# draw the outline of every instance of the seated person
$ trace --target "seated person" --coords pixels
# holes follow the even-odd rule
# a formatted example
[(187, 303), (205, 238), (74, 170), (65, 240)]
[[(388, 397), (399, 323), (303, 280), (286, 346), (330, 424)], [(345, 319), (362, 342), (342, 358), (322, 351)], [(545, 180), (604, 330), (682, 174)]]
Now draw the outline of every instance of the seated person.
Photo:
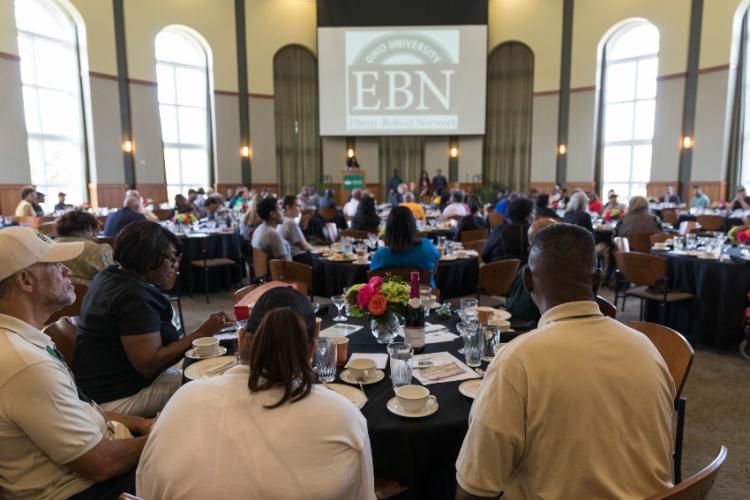
[(569, 224), (577, 225), (593, 232), (592, 220), (590, 215), (587, 211), (589, 202), (588, 198), (583, 192), (579, 191), (573, 194), (569, 201), (562, 221)]
[(381, 269), (398, 268), (411, 268), (429, 270), (432, 274), (432, 287), (435, 287), (434, 273), (437, 262), (440, 258), (440, 253), (430, 239), (419, 237), (416, 225), (416, 221), (412, 213), (407, 207), (398, 206), (392, 208), (387, 220), (384, 238), (385, 246), (377, 249), (372, 256), (370, 269), (374, 271)]
[(637, 233), (647, 234), (649, 235), (661, 232), (661, 225), (658, 217), (650, 213), (648, 201), (644, 196), (633, 196), (630, 200), (627, 214), (623, 218), (619, 220), (615, 228), (615, 234), (618, 236), (626, 237), (630, 234)]
[(416, 202), (416, 199), (413, 193), (407, 191), (403, 196), (403, 202), (399, 205), (409, 208), (416, 219), (424, 221), (426, 218), (424, 210), (420, 204)]
[(450, 203), (443, 209), (441, 216), (442, 219), (447, 219), (453, 216), (458, 216), (462, 217), (468, 214), (468, 212), (463, 201), (464, 195), (462, 191), (458, 190), (453, 190), (451, 193)]
[(608, 221), (623, 217), (625, 212), (625, 206), (618, 201), (618, 196), (613, 189), (608, 192), (608, 203), (603, 207), (602, 214), (603, 218)]
[(289, 261), (292, 260), (290, 245), (276, 228), (282, 223), (283, 219), (276, 197), (268, 197), (261, 200), (257, 206), (257, 216), (263, 222), (253, 231), (251, 243), (253, 249), (261, 250), (267, 254), (269, 259), (280, 259)]
[(360, 202), (358, 206), (357, 211), (351, 222), (351, 228), (354, 229), (367, 231), (371, 233), (378, 233), (381, 222), (381, 220), (377, 213), (374, 198), (370, 196), (365, 196)]
[(130, 432), (141, 434), (149, 432), (152, 420), (125, 417), (103, 412), (77, 386), (62, 355), (47, 334), (39, 330), (47, 319), (58, 310), (73, 303), (76, 298), (69, 277), (69, 270), (60, 262), (72, 260), (85, 248), (82, 242), (57, 243), (27, 227), (13, 227), (0, 230), (0, 318), (0, 494), (3, 498), (88, 499), (117, 498), (122, 492), (135, 493), (135, 468), (146, 440), (146, 436), (134, 438)]
[(560, 219), (559, 215), (558, 215), (556, 210), (549, 208), (549, 195), (545, 193), (542, 193), (537, 196), (535, 204), (535, 208), (534, 212), (537, 219), (546, 218)]
[(31, 217), (36, 216), (36, 212), (34, 205), (37, 199), (36, 189), (32, 187), (27, 187), (22, 189), (20, 194), (21, 200), (17, 206), (14, 213), (15, 217)]
[(98, 273), (91, 283), (82, 305), (73, 371), (82, 390), (100, 403), (103, 409), (129, 415), (155, 416), (181, 384), (182, 373), (172, 366), (179, 361), (197, 338), (211, 336), (233, 322), (222, 312), (211, 315), (198, 329), (180, 338), (174, 323), (174, 312), (169, 300), (156, 288), (167, 282), (178, 269), (181, 249), (180, 240), (168, 230), (153, 222), (145, 221), (129, 225), (117, 236), (114, 257), (116, 263)]
[(702, 187), (698, 185), (693, 187), (693, 196), (691, 200), (691, 207), (693, 208), (706, 209), (710, 207), (711, 201), (709, 197), (702, 191)]
[(324, 192), (324, 196), (320, 197), (318, 201), (318, 208), (336, 208), (335, 192), (331, 189), (326, 189)]
[(350, 199), (344, 205), (342, 211), (346, 217), (352, 218), (356, 215), (357, 209), (361, 200), (363, 196), (363, 192), (361, 188), (357, 188), (352, 191)]
[(468, 430), (456, 464), (458, 485), (455, 499), (504, 498), (548, 498), (571, 499), (608, 498), (648, 498), (670, 487), (672, 462), (672, 421), (675, 385), (663, 357), (647, 337), (616, 320), (603, 316), (595, 299), (602, 273), (597, 269), (593, 235), (585, 229), (567, 224), (556, 224), (538, 232), (524, 274), (524, 283), (542, 314), (538, 328), (511, 341), (490, 364), (480, 392), (472, 405)]
[(388, 199), (388, 203), (392, 206), (396, 206), (404, 201), (404, 196), (408, 190), (408, 185), (402, 182), (398, 184), (396, 188), (392, 190), (390, 194)]
[(313, 247), (306, 239), (297, 220), (301, 213), (300, 203), (295, 195), (288, 195), (283, 198), (282, 204), (284, 212), (284, 216), (283, 223), (277, 226), (277, 230), (289, 245), (292, 258), (295, 261), (311, 265), (310, 251)]
[(204, 209), (206, 213), (206, 220), (216, 222), (218, 227), (225, 227), (229, 228), (233, 227), (236, 222), (236, 219), (234, 211), (224, 206), (222, 199), (218, 195), (214, 195), (207, 198), (204, 204)]
[(123, 203), (123, 207), (115, 212), (108, 215), (104, 226), (103, 232), (105, 236), (114, 238), (125, 227), (131, 223), (145, 221), (146, 217), (139, 211), (140, 205), (140, 199), (135, 196), (126, 196)]
[[(137, 493), (145, 498), (168, 498), (174, 500), (200, 498), (226, 500), (250, 496), (266, 500), (300, 498), (315, 500), (342, 499), (375, 500), (372, 459), (366, 420), (360, 412), (343, 396), (316, 383), (316, 376), (310, 364), (310, 358), (315, 349), (314, 316), (307, 300), (298, 292), (284, 288), (287, 304), (264, 313), (256, 331), (251, 335), (240, 332), (240, 352), (242, 364), (229, 369), (224, 376), (188, 383), (171, 400), (160, 416), (150, 436), (137, 471)], [(196, 450), (208, 457), (225, 456), (225, 460), (196, 461)], [(307, 314), (301, 316), (296, 305), (305, 302)]]
[(113, 250), (109, 244), (97, 244), (95, 240), (99, 227), (98, 220), (90, 213), (77, 209), (66, 213), (58, 219), (57, 226), (58, 242), (72, 242), (79, 241), (84, 243), (83, 252), (75, 259), (64, 263), (70, 270), (70, 279), (75, 284), (83, 284), (88, 285), (98, 272), (113, 264)]
[(673, 186), (669, 185), (666, 192), (664, 196), (660, 197), (660, 203), (668, 203), (676, 205), (679, 205), (681, 201), (679, 196), (674, 193)]
[(730, 210), (734, 211), (737, 210), (750, 210), (750, 197), (747, 197), (745, 188), (743, 186), (739, 186), (736, 191), (735, 195), (731, 201)]
[(187, 214), (191, 214), (198, 217), (198, 211), (194, 204), (187, 198), (181, 194), (177, 194), (175, 197), (175, 205), (174, 209), (175, 213), (180, 214), (186, 213)]
[(476, 195), (472, 194), (468, 198), (469, 214), (463, 217), (459, 222), (455, 230), (453, 237), (454, 241), (461, 241), (461, 232), (466, 231), (480, 229), (487, 229), (488, 225), (485, 219), (479, 215), (478, 215), (481, 209), (481, 203), (479, 199)]
[[(509, 204), (508, 211), (510, 224), (501, 224), (493, 229), (486, 242), (482, 251), (482, 260), (487, 263), (508, 258), (519, 258), (525, 261), (529, 246), (527, 232), (530, 226), (530, 221), (533, 214), (533, 203), (529, 198), (517, 197)], [(518, 231), (512, 230), (509, 226), (514, 224), (518, 226)], [(511, 235), (516, 237), (517, 241), (510, 238)]]

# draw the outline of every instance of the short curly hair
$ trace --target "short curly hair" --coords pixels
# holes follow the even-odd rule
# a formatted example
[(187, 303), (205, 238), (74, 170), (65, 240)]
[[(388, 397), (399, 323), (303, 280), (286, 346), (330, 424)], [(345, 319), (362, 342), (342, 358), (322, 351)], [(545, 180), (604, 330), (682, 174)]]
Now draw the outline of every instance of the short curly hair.
[(258, 203), (257, 208), (257, 215), (261, 220), (266, 221), (274, 210), (276, 210), (278, 203), (277, 199), (274, 197), (268, 197), (263, 199)]
[(164, 254), (171, 245), (175, 248), (177, 255), (182, 254), (182, 245), (180, 240), (171, 232), (155, 222), (147, 221), (141, 221), (126, 225), (117, 235), (114, 250), (114, 260), (123, 268), (144, 275), (150, 271), (157, 269), (165, 258)]
[(66, 236), (90, 230), (95, 232), (99, 230), (99, 223), (95, 216), (87, 212), (78, 209), (66, 213), (57, 221), (57, 234), (60, 236)]

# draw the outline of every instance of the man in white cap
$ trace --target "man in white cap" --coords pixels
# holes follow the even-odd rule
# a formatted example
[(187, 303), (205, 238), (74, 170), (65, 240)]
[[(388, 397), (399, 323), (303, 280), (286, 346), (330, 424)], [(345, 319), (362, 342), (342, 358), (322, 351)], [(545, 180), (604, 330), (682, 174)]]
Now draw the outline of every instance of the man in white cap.
[(84, 247), (82, 242), (57, 243), (28, 227), (11, 227), (0, 230), (0, 498), (62, 499), (67, 498), (115, 498), (122, 492), (134, 493), (134, 470), (146, 440), (145, 436), (134, 438), (125, 430), (126, 439), (114, 439), (121, 436), (124, 428), (111, 420), (118, 420), (135, 432), (147, 433), (152, 421), (106, 414), (79, 390), (63, 358), (50, 338), (39, 330), (51, 314), (75, 300), (74, 288), (69, 278), (70, 270), (62, 263), (78, 256)]

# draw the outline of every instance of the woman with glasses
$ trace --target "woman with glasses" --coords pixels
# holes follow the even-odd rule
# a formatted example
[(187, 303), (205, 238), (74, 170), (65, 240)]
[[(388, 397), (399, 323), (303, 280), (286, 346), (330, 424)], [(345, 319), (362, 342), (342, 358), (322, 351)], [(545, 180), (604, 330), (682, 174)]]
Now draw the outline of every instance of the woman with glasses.
[(181, 385), (181, 371), (171, 367), (180, 360), (196, 338), (211, 336), (233, 322), (225, 313), (214, 313), (196, 330), (180, 338), (176, 328), (173, 308), (159, 288), (178, 271), (181, 245), (176, 236), (156, 223), (145, 221), (130, 224), (119, 233), (115, 245), (114, 264), (101, 271), (91, 282), (84, 298), (78, 323), (79, 331), (73, 365), (73, 369), (78, 385), (85, 394), (97, 402), (105, 410), (124, 414), (150, 417), (160, 411), (169, 398)]

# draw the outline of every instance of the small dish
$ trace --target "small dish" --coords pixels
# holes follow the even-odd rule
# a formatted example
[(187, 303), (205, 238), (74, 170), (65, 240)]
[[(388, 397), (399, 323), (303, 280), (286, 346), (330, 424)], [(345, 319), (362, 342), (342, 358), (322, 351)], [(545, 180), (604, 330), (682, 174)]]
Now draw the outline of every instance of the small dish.
[(185, 354), (185, 356), (191, 359), (200, 360), (209, 359), (221, 356), (224, 356), (227, 352), (227, 348), (223, 346), (219, 346), (219, 347), (212, 355), (203, 356), (196, 354), (194, 348), (189, 350)]
[(428, 403), (418, 412), (407, 412), (399, 405), (397, 396), (392, 398), (387, 402), (387, 409), (392, 413), (396, 415), (408, 418), (422, 418), (433, 414), (438, 410), (439, 406), (437, 402), (437, 398), (433, 395), (428, 396)]
[(474, 379), (463, 382), (459, 385), (458, 389), (460, 393), (467, 397), (471, 399), (475, 399), (478, 394), (482, 379)]
[(211, 378), (222, 375), (228, 370), (234, 366), (237, 359), (233, 356), (221, 356), (202, 360), (194, 363), (187, 367), (184, 372), (185, 376), (191, 380), (199, 380)]
[(357, 388), (342, 384), (334, 383), (327, 383), (323, 385), (329, 389), (342, 395), (350, 401), (359, 409), (363, 407), (367, 401), (365, 394)]
[(377, 369), (374, 370), (374, 375), (368, 379), (364, 380), (359, 380), (355, 379), (349, 369), (344, 369), (340, 374), (340, 378), (343, 382), (357, 386), (360, 382), (363, 385), (369, 385), (377, 383), (381, 381), (385, 378), (385, 374), (383, 370)]

